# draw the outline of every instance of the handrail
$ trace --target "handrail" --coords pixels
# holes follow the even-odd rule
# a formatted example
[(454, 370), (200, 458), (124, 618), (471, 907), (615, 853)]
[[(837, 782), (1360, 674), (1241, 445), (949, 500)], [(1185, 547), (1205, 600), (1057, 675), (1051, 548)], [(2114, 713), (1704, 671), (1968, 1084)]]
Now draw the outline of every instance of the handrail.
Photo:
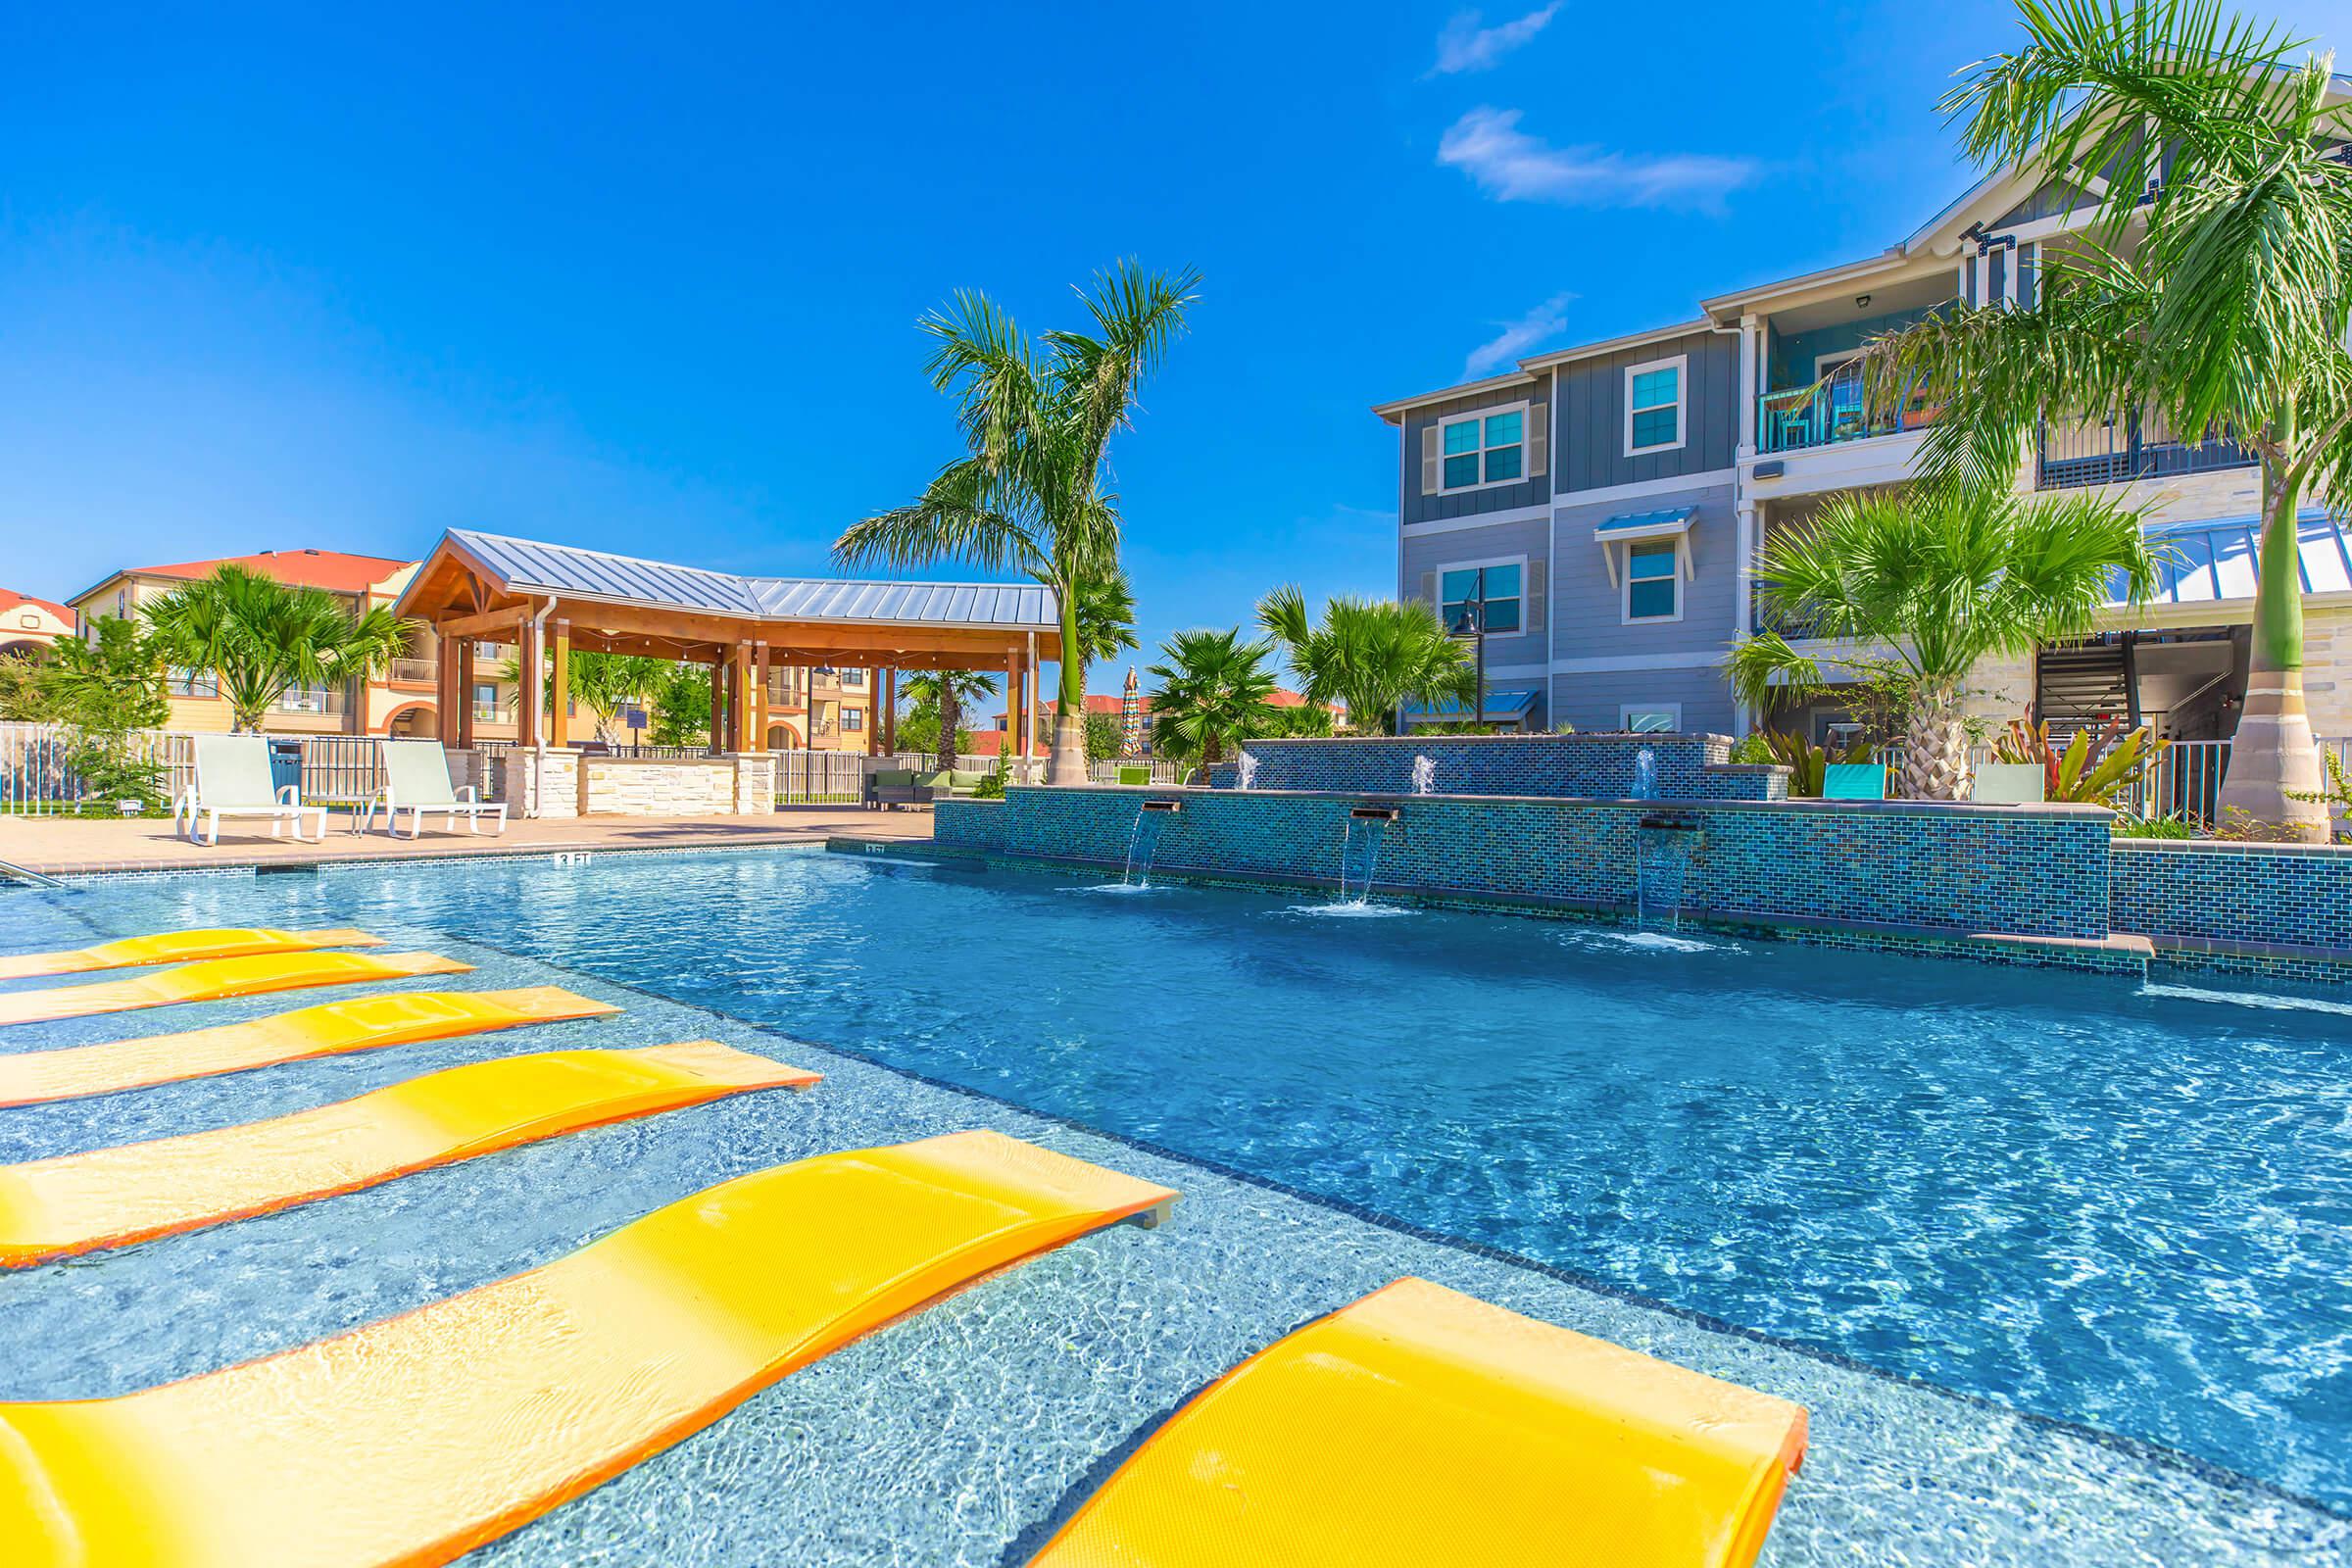
[(5, 860), (0, 860), (0, 874), (17, 878), (40, 887), (79, 894), (87, 890), (59, 879)]

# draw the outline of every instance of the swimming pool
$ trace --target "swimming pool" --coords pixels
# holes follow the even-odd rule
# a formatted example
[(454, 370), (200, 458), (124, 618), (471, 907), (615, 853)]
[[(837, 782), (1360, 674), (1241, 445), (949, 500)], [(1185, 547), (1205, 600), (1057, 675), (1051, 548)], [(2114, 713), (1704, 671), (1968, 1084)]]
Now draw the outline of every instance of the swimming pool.
[[(317, 877), (187, 878), (44, 900), (24, 948), (81, 940), (66, 923), (102, 914), (107, 931), (260, 921), (443, 933), (846, 1051), (1447, 1237), (1484, 1245), (1893, 1373), (2171, 1448), (2343, 1509), (2352, 1505), (2352, 1020), (2327, 1003), (1714, 939), (1643, 937), (1550, 922), (1446, 913), (1337, 920), (1270, 895), (1177, 887), (1112, 895), (1075, 877), (771, 852), (336, 870)], [(247, 1355), (503, 1273), (772, 1152), (768, 1114), (734, 1104), (503, 1155), (502, 1180), (460, 1169), (88, 1265), (0, 1283), (0, 1298), (69, 1337), (5, 1394), (103, 1394)], [(267, 1114), (512, 1046), (477, 1040), (61, 1105), (0, 1113), (0, 1154), (16, 1159)], [(238, 1259), (247, 1279), (314, 1278), (321, 1255), (346, 1277), (319, 1304), (267, 1312), (196, 1344), (158, 1320), (190, 1287), (154, 1257)], [(7, 1033), (0, 1050), (138, 1032), (97, 1019)], [(594, 1189), (630, 1171), (611, 1198), (517, 1205), (516, 1179)], [(85, 1322), (83, 1291), (133, 1295), (122, 1324)], [(474, 1241), (491, 1273), (451, 1269)], [(1287, 1242), (1312, 1277), (1316, 1235)], [(346, 1232), (355, 1214), (390, 1229)]]

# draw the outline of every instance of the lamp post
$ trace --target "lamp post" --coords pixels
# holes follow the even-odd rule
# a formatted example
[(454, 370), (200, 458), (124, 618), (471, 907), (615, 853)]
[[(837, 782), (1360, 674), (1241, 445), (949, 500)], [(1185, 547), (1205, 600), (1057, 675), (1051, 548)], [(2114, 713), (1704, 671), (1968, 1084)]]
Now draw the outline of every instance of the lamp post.
[(1483, 722), (1484, 705), (1484, 643), (1486, 607), (1486, 567), (1476, 568), (1473, 596), (1463, 604), (1461, 612), (1448, 629), (1452, 637), (1469, 637), (1474, 643), (1475, 675), (1474, 700), (1470, 720), (1473, 726)]

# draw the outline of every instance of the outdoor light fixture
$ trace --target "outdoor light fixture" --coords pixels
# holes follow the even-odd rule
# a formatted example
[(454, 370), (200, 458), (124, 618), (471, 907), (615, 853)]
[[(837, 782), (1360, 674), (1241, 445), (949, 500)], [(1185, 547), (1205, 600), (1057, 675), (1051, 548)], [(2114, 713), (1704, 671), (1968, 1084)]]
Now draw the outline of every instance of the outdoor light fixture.
[(1483, 721), (1485, 677), (1484, 622), (1487, 603), (1486, 586), (1486, 568), (1482, 566), (1476, 569), (1474, 596), (1464, 603), (1461, 613), (1449, 628), (1451, 637), (1473, 639), (1475, 663), (1475, 698), (1469, 721), (1473, 726)]
[(1871, 304), (1873, 297), (1870, 293), (1856, 297), (1855, 303), (1858, 308), (1866, 308)]

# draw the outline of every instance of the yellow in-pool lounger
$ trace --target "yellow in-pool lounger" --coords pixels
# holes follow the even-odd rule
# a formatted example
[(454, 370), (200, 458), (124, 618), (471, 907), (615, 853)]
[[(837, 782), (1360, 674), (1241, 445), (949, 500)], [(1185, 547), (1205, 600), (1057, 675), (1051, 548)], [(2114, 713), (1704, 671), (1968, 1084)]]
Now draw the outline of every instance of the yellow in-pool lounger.
[(1151, 1436), (1032, 1560), (1031, 1568), (1345, 1568), (1541, 1564), (1590, 1568), (1745, 1568), (1761, 1548), (1785, 1486), (1805, 1452), (1807, 1422), (1803, 1407), (1523, 1316), (1419, 1279), (1406, 1278), (1282, 1339), (1212, 1385)]
[(306, 952), (319, 949), (382, 946), (382, 939), (351, 928), (296, 932), (264, 928), (208, 928), (121, 939), (85, 949), (0, 956), (0, 981), (258, 955)]
[(968, 1132), (887, 1148), (823, 1155), (735, 1179), (662, 1208), (556, 1261), (360, 1329), (249, 1363), (111, 1398), (0, 1403), (0, 1533), (11, 1568), (348, 1568), (441, 1564), (520, 1525), (700, 1430), (765, 1387), (858, 1337), (990, 1273), (1117, 1220), (1157, 1217), (1176, 1197), (1169, 1190), (990, 1132)]
[(503, 991), (395, 993), (335, 1002), (262, 1018), (159, 1036), (37, 1052), (0, 1054), (0, 1108), (112, 1093), (383, 1047), (459, 1037), (533, 1023), (607, 1016), (622, 1009), (553, 986)]
[(438, 1071), (337, 1102), (269, 1120), (0, 1167), (0, 1266), (23, 1266), (209, 1226), (383, 1183), (402, 1175), (589, 1128), (696, 1104), (747, 1091), (813, 1085), (820, 1075), (707, 1041), (624, 1051), (572, 1051), (512, 1056)]
[(474, 966), (428, 953), (371, 954), (316, 952), (265, 955), (201, 961), (142, 976), (0, 995), (0, 1024), (46, 1021), (186, 1003), (220, 1000), (337, 984), (469, 972)]

